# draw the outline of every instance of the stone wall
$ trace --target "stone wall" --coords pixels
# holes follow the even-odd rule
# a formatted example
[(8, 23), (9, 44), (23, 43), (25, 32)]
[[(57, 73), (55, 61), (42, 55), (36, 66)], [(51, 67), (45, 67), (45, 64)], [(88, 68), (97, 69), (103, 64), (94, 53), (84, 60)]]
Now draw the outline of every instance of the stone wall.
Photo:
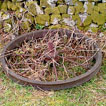
[[(40, 29), (45, 28), (49, 28), (53, 29), (58, 28), (68, 28), (76, 26), (77, 28), (81, 30), (94, 32), (101, 31), (105, 31), (106, 29), (106, 0), (2, 0), (4, 1), (0, 1), (0, 28), (4, 28), (4, 31), (7, 32), (14, 28), (14, 25), (18, 23), (22, 29), (30, 31), (30, 30), (35, 28)], [(13, 23), (13, 19), (15, 19), (14, 21)], [(14, 15), (13, 17), (11, 16)]]

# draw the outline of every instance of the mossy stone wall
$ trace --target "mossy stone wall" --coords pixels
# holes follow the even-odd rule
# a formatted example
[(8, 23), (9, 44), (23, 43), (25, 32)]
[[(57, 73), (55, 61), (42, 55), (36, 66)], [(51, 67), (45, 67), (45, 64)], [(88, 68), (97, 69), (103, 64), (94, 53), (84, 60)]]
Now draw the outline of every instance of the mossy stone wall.
[[(53, 29), (58, 28), (70, 28), (75, 26), (79, 29), (81, 30), (95, 32), (99, 31), (106, 30), (106, 0), (14, 0), (8, 1), (10, 0), (6, 0), (2, 1), (4, 2), (0, 1), (0, 28), (4, 28), (4, 31), (7, 32), (11, 30), (17, 22), (21, 22), (19, 24), (22, 29), (30, 31), (32, 29), (36, 28), (36, 26), (43, 26), (39, 28), (49, 28)], [(13, 23), (13, 17), (15, 21)], [(14, 17), (11, 16), (14, 14)]]

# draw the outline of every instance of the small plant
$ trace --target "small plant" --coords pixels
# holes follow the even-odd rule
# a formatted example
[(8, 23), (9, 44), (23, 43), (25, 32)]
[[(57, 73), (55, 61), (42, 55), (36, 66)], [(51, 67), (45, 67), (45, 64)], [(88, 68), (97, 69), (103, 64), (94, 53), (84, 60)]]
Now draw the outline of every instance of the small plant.
[(35, 28), (38, 29), (36, 30), (42, 29), (45, 27), (43, 26), (38, 24), (37, 23)]

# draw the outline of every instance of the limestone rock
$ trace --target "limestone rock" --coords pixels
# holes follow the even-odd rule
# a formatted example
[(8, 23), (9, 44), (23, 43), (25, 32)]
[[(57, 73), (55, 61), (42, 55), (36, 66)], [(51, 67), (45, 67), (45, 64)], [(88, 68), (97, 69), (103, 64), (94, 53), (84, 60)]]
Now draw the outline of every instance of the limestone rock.
[(75, 12), (75, 8), (73, 6), (69, 6), (68, 10), (68, 14), (73, 15)]
[(105, 34), (101, 32), (99, 35), (99, 37), (103, 37), (104, 35)]
[(63, 21), (65, 24), (72, 27), (75, 26), (75, 22), (76, 21), (72, 20), (72, 18), (64, 18)]
[(102, 0), (103, 3), (106, 3), (106, 0)]
[(85, 21), (88, 16), (87, 13), (82, 13), (84, 14), (79, 14), (79, 16), (81, 19), (82, 23)]
[(88, 3), (89, 2), (84, 2), (84, 13), (86, 13), (88, 8), (88, 5), (87, 7)]
[(93, 23), (92, 24), (91, 22), (90, 27), (98, 27), (98, 25)]
[(73, 5), (73, 0), (65, 0), (65, 3), (68, 5)]
[(35, 1), (34, 5), (35, 3), (36, 9), (37, 14), (44, 14), (43, 11), (43, 9), (42, 11), (40, 7)]
[(47, 0), (47, 2), (51, 7), (55, 7), (56, 6), (56, 2), (59, 0)]

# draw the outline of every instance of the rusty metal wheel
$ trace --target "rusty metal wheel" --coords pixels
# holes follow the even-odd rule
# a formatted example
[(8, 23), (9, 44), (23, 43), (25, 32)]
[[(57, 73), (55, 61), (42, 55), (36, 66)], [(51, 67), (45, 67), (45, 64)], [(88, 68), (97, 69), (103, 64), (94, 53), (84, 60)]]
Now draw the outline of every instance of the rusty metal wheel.
[[(40, 88), (44, 90), (58, 90), (68, 88), (74, 87), (82, 84), (90, 80), (100, 69), (102, 61), (102, 54), (100, 50), (96, 53), (96, 54), (94, 58), (95, 58), (96, 61), (94, 65), (85, 73), (80, 75), (73, 78), (72, 78), (65, 80), (57, 81), (45, 82), (41, 81), (33, 80), (26, 78), (23, 77), (17, 74), (10, 69), (7, 64), (5, 58), (5, 56), (2, 57), (1, 62), (2, 62), (2, 66), (6, 75), (14, 81), (20, 84), (25, 85), (29, 85), (33, 86), (33, 87), (38, 89)], [(18, 37), (10, 42), (5, 48), (4, 46), (4, 49), (2, 53), (4, 55), (6, 54), (6, 51), (15, 49), (18, 45), (19, 45), (25, 40), (29, 40), (33, 37), (35, 39), (42, 37), (44, 37), (45, 34), (47, 34), (48, 30), (38, 30), (40, 31), (36, 31), (28, 33)], [(71, 33), (73, 33), (71, 31), (67, 30), (66, 30), (65, 34), (69, 35)], [(62, 30), (59, 30), (61, 35), (63, 35), (64, 34), (64, 30), (60, 29)], [(56, 31), (52, 30), (51, 30), (52, 34)], [(99, 48), (97, 47), (99, 46), (95, 45), (96, 48)], [(87, 36), (86, 39), (89, 39)], [(82, 36), (81, 34), (80, 36)]]

